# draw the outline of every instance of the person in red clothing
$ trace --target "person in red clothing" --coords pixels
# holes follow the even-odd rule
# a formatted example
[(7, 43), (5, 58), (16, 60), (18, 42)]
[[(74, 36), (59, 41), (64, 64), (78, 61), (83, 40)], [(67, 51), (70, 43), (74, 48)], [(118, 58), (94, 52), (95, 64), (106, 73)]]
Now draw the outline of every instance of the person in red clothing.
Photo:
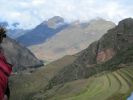
[[(8, 100), (9, 98), (10, 92), (9, 91), (8, 82), (8, 78), (10, 75), (12, 71), (12, 65), (7, 62), (5, 57), (4, 54), (3, 50), (4, 49), (0, 48), (0, 100)], [(5, 32), (6, 34), (6, 32), (4, 28), (0, 28), (0, 47), (3, 40), (3, 38), (7, 37), (6, 36)]]

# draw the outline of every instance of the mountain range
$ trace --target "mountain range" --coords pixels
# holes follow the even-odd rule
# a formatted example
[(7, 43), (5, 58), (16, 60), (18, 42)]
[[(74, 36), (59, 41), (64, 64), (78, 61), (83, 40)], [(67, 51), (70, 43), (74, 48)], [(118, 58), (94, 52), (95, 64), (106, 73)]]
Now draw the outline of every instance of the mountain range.
[(40, 68), (32, 73), (28, 75), (24, 73), (16, 76), (12, 76), (10, 81), (12, 82), (10, 84), (12, 93), (11, 94), (11, 100), (17, 99), (20, 100), (125, 100), (130, 94), (132, 90), (133, 92), (133, 79), (132, 75), (133, 71), (133, 35), (133, 20), (132, 18), (128, 18), (119, 22), (119, 24), (113, 28), (108, 30), (100, 39), (92, 43), (85, 49), (73, 55), (66, 56)]
[[(51, 61), (56, 60), (66, 55), (71, 55), (76, 53), (84, 49), (92, 42), (99, 39), (103, 34), (107, 32), (108, 29), (115, 27), (115, 25), (113, 22), (107, 21), (103, 19), (99, 18), (101, 19), (95, 19), (88, 22), (84, 22), (84, 23), (79, 21), (75, 21), (68, 24), (65, 24), (65, 27), (59, 31), (55, 34), (54, 34), (44, 42), (41, 43), (37, 45), (33, 44), (35, 45), (28, 46), (28, 47), (38, 58), (43, 60), (46, 61)], [(30, 35), (35, 33), (34, 31), (33, 33), (34, 29), (30, 34), (25, 34), (25, 37), (28, 35), (27, 37), (27, 38), (30, 37), (27, 42), (24, 37), (21, 37), (19, 39), (21, 43), (21, 38), (26, 42), (29, 43), (28, 41), (34, 41), (34, 39), (38, 41), (38, 39), (41, 40), (40, 37), (44, 40), (46, 39), (41, 35), (35, 37), (32, 35)], [(53, 18), (47, 21), (50, 23), (54, 23)], [(43, 35), (47, 35), (46, 33), (41, 31), (38, 29)], [(54, 20), (56, 18), (56, 20), (62, 18), (55, 17), (54, 16)], [(43, 25), (42, 28), (46, 31), (47, 31)], [(37, 27), (40, 28), (40, 25)], [(58, 24), (57, 21), (56, 24)], [(62, 19), (63, 21), (63, 18)]]
[[(29, 49), (34, 53), (36, 57), (44, 61), (45, 62), (50, 62), (54, 60), (56, 60), (66, 55), (71, 55), (76, 53), (84, 49), (92, 42), (99, 39), (103, 34), (107, 32), (108, 29), (115, 27), (115, 25), (113, 22), (104, 20), (105, 19), (100, 18), (91, 20), (92, 21), (84, 22), (76, 21), (67, 23), (62, 17), (58, 16), (55, 16), (51, 18), (42, 22), (42, 23), (36, 26), (35, 28), (27, 30), (18, 28), (15, 27), (14, 29), (10, 28), (8, 29), (7, 34), (7, 35), (13, 39), (14, 39), (22, 45), (27, 47)], [(0, 23), (6, 27), (8, 27), (9, 26), (7, 22), (2, 22)]]
[(4, 21), (0, 21), (0, 26), (6, 28), (7, 32), (6, 34), (10, 37), (10, 38), (15, 39), (22, 35), (23, 35), (29, 31), (30, 30), (23, 29), (16, 27), (20, 24), (18, 23), (14, 23), (10, 25), (9, 24), (8, 22)]
[(17, 40), (15, 39), (25, 34), (31, 30), (19, 29), (21, 28), (17, 28), (15, 29), (8, 29), (6, 34), (11, 38)]
[(64, 19), (58, 16), (54, 16), (56, 17), (53, 17), (48, 20), (43, 22), (34, 28), (30, 30), (30, 31), (23, 35), (15, 39), (18, 41), (18, 42), (27, 47), (33, 45), (40, 44), (46, 41), (46, 40), (54, 35), (65, 28), (67, 25), (64, 21)]

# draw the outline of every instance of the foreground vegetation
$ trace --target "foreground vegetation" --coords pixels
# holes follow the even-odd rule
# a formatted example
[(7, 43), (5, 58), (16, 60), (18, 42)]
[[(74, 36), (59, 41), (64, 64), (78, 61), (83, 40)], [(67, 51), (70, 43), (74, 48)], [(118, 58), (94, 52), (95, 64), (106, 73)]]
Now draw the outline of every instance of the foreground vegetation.
[(10, 82), (11, 96), (11, 100), (33, 100), (31, 99), (33, 95), (39, 92), (43, 91), (44, 87), (48, 84), (48, 81), (60, 70), (65, 66), (73, 62), (76, 58), (76, 56), (66, 56), (64, 57), (63, 58), (53, 62), (41, 68), (39, 68), (32, 72), (23, 72), (19, 74), (15, 75), (12, 75), (10, 78)]
[[(104, 72), (91, 77), (92, 78), (87, 79), (70, 82), (66, 84), (64, 84), (61, 88), (59, 85), (54, 87), (53, 89), (49, 90), (44, 94), (46, 95), (39, 95), (35, 99), (41, 100), (39, 99), (42, 98), (48, 99), (46, 100), (126, 100), (126, 99), (130, 94), (133, 89), (133, 68), (131, 68), (128, 66), (130, 68), (123, 68), (113, 72)], [(48, 94), (53, 94), (51, 95), (47, 95), (47, 93)], [(47, 96), (48, 97), (46, 98), (44, 97)], [(43, 97), (40, 97), (41, 96)]]
[(16, 100), (14, 99), (21, 100), (126, 100), (126, 99), (130, 94), (132, 90), (133, 92), (133, 70), (132, 66), (126, 66), (129, 68), (122, 68), (116, 71), (110, 72), (103, 72), (93, 76), (88, 79), (77, 80), (72, 82), (69, 82), (65, 84), (55, 86), (51, 89), (45, 92), (43, 91), (45, 84), (46, 84), (44, 80), (41, 81), (37, 79), (35, 83), (33, 79), (32, 81), (32, 77), (28, 77), (28, 80), (25, 76), (25, 83), (23, 80), (21, 81), (19, 79), (19, 82), (21, 82), (23, 81), (23, 84), (18, 84), (18, 86), (16, 86), (15, 90), (12, 90), (12, 95), (11, 100)]

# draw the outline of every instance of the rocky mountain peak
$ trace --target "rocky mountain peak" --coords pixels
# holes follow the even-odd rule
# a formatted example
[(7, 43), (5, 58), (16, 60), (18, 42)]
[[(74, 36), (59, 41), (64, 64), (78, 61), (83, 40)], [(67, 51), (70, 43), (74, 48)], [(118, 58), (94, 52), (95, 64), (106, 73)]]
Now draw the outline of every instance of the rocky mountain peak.
[[(89, 65), (97, 63), (101, 63), (105, 62), (109, 60), (116, 55), (119, 51), (119, 50), (129, 48), (127, 47), (133, 43), (133, 33), (132, 35), (133, 29), (133, 20), (132, 18), (128, 18), (126, 19), (125, 19), (119, 22), (119, 24), (114, 28), (109, 30), (106, 34), (101, 37), (101, 39), (94, 43), (89, 46), (81, 55), (81, 57), (79, 57), (78, 62), (81, 62), (85, 64), (89, 64)], [(93, 61), (92, 59), (93, 57)]]
[(132, 18), (128, 18), (126, 19), (125, 19), (119, 22), (118, 27), (117, 25), (117, 29), (116, 27), (118, 33), (123, 33), (121, 32), (126, 33), (130, 33), (128, 32), (133, 30), (132, 26), (133, 28), (133, 19)]
[(114, 28), (108, 31), (107, 34), (104, 35), (98, 42), (98, 46), (97, 59), (96, 57), (97, 63), (104, 62), (109, 60), (116, 55), (119, 51), (123, 49), (127, 49), (129, 45), (131, 45), (133, 42), (133, 33), (132, 35), (133, 29), (133, 20), (132, 18), (129, 18), (125, 19), (119, 22), (119, 24)]
[(51, 18), (47, 21), (50, 22), (51, 21), (57, 23), (64, 22), (64, 19), (62, 17), (58, 16), (55, 16)]
[(119, 22), (118, 26), (122, 26), (129, 27), (133, 26), (133, 18), (127, 18)]
[(47, 25), (51, 28), (55, 28), (54, 29), (59, 27), (60, 26), (64, 24), (64, 19), (62, 17), (58, 16), (55, 16), (51, 18), (47, 21)]

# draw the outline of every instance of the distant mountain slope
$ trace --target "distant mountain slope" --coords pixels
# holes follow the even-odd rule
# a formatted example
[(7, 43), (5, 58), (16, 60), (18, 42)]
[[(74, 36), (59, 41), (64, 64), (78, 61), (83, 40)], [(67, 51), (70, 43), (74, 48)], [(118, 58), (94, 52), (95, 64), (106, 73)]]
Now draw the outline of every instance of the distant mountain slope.
[(5, 21), (0, 21), (0, 26), (3, 27), (7, 29), (7, 33), (6, 34), (13, 39), (17, 38), (22, 35), (23, 35), (27, 32), (30, 30), (21, 29), (16, 26), (20, 24), (18, 23), (14, 23), (11, 25), (9, 25), (9, 23)]
[(18, 29), (17, 28), (15, 29), (9, 29), (7, 30), (7, 34), (10, 38), (15, 39), (25, 34), (31, 30)]
[(107, 32), (107, 30), (112, 28), (116, 25), (115, 24), (109, 21), (107, 21), (103, 19), (97, 19), (93, 20), (89, 21), (91, 22), (81, 23), (78, 21), (76, 21), (68, 25), (68, 27), (63, 30), (59, 32), (47, 41), (41, 44), (28, 47), (32, 52), (34, 52), (37, 57), (44, 60), (55, 60), (64, 56), (65, 55), (70, 55), (78, 52), (84, 49), (92, 42), (99, 39), (103, 34)]
[(39, 44), (44, 42), (49, 38), (54, 35), (58, 32), (65, 28), (67, 25), (64, 21), (64, 19), (58, 16), (56, 16), (52, 18), (47, 21), (45, 21), (36, 27), (20, 37), (19, 36), (16, 40), (21, 43), (21, 44), (25, 46), (29, 46)]
[(43, 65), (43, 62), (42, 62), (36, 58), (32, 52), (29, 52), (31, 51), (26, 48), (27, 47), (22, 46), (19, 44), (14, 40), (8, 37), (6, 38), (5, 38), (2, 44), (1, 44), (4, 50), (4, 52), (9, 63), (13, 64), (14, 66), (14, 71), (21, 71), (25, 69), (31, 68), (35, 68)]
[(0, 27), (8, 27), (9, 26), (8, 22), (4, 21), (0, 21)]

